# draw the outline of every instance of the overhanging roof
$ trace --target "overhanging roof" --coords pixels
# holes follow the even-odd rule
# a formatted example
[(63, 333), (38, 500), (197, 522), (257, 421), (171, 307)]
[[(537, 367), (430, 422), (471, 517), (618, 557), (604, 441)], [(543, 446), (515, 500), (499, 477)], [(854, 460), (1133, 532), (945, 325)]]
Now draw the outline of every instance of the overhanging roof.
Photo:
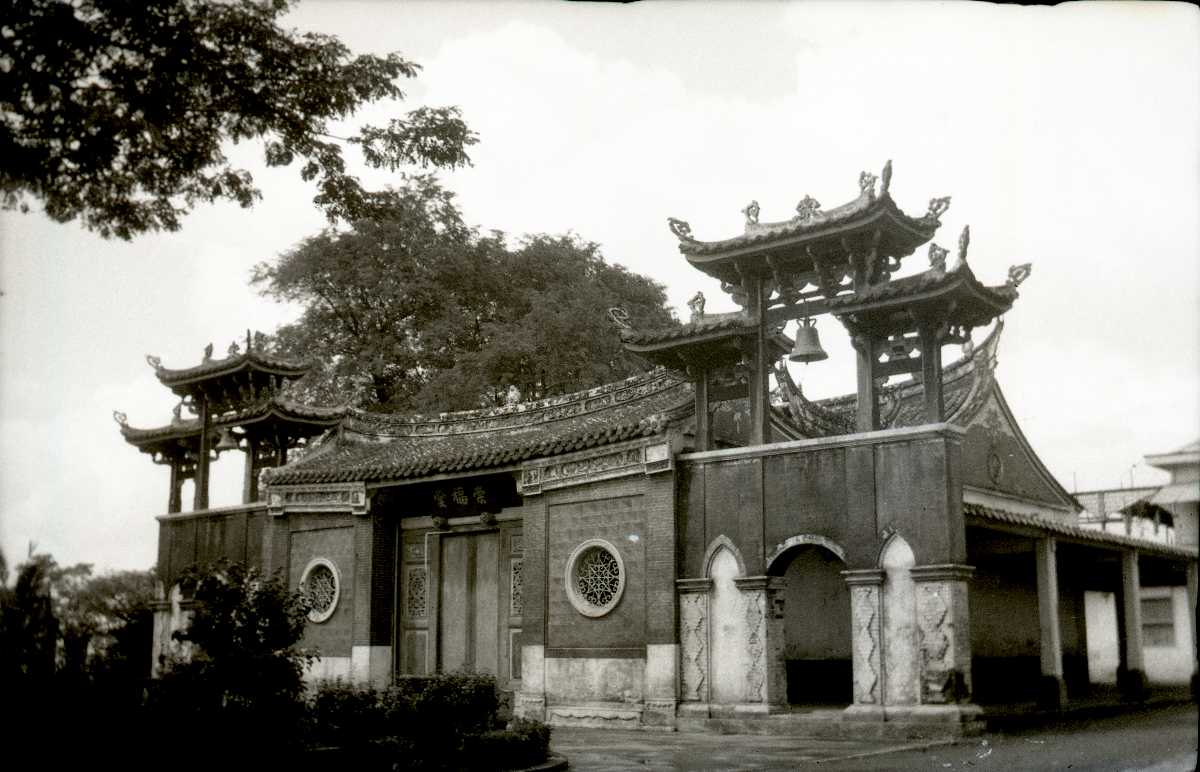
[(1164, 505), (1200, 502), (1200, 482), (1195, 481), (1191, 482), (1169, 484), (1159, 489), (1149, 500), (1151, 504)]
[(968, 525), (999, 527), (1006, 530), (1016, 529), (1035, 535), (1057, 536), (1073, 542), (1111, 548), (1132, 548), (1141, 553), (1195, 559), (1199, 556), (1197, 548), (1165, 544), (1107, 532), (1085, 529), (1078, 526), (1049, 521), (1030, 514), (1020, 514), (978, 504), (963, 503), (963, 511)]

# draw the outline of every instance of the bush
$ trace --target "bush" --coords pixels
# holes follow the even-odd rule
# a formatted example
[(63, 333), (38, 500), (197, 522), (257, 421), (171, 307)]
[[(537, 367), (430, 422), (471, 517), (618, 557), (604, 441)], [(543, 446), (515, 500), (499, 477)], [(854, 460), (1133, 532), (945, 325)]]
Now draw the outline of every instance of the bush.
[(308, 703), (313, 745), (337, 748), (337, 765), (354, 765), (363, 769), (497, 769), (529, 767), (546, 759), (551, 729), (540, 722), (517, 719), (506, 730), (498, 720), (498, 696), (495, 681), (491, 676), (463, 674), (405, 678), (385, 692), (337, 681), (320, 684)]

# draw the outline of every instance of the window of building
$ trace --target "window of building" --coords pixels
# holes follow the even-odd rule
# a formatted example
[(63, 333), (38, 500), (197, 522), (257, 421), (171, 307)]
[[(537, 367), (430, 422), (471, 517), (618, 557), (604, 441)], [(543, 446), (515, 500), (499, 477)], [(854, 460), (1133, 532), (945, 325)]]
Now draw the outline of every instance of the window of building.
[(340, 583), (337, 569), (331, 561), (323, 558), (317, 558), (310, 562), (303, 573), (300, 584), (303, 591), (311, 603), (308, 618), (311, 622), (320, 623), (327, 621), (333, 614), (336, 608), (340, 592)]
[(612, 544), (600, 539), (592, 539), (584, 542), (575, 548), (568, 560), (565, 578), (566, 592), (572, 604), (581, 614), (591, 617), (599, 617), (608, 614), (619, 602), (624, 589), (625, 577), (623, 562), (618, 551)]
[(1141, 599), (1141, 607), (1143, 638), (1144, 646), (1175, 646), (1175, 640), (1173, 606), (1172, 597), (1145, 598)]

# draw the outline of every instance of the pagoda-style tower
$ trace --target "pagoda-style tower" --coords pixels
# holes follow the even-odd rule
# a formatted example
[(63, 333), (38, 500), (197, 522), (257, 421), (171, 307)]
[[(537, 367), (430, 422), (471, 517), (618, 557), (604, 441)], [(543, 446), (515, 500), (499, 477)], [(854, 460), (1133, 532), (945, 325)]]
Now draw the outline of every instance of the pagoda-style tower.
[[(987, 288), (978, 282), (966, 263), (969, 231), (963, 229), (955, 267), (946, 268), (947, 250), (930, 243), (928, 270), (893, 280), (904, 259), (933, 237), (949, 204), (949, 197), (932, 198), (925, 214), (917, 218), (902, 212), (890, 196), (891, 161), (879, 175), (860, 173), (858, 198), (827, 211), (813, 197), (805, 196), (790, 220), (760, 223), (757, 201), (745, 207), (745, 233), (732, 238), (709, 242), (696, 240), (688, 223), (668, 218), (689, 264), (717, 279), (742, 310), (729, 314), (705, 315), (703, 295), (693, 297), (691, 322), (680, 329), (660, 333), (623, 329), (624, 347), (652, 361), (688, 372), (696, 385), (696, 448), (710, 448), (709, 400), (749, 396), (751, 446), (770, 441), (768, 379), (773, 364), (794, 343), (781, 334), (787, 321), (799, 320), (809, 342), (816, 341), (812, 319), (829, 312), (848, 328), (857, 354), (858, 388), (857, 431), (878, 429), (878, 391), (890, 375), (912, 374), (925, 384), (925, 411), (928, 424), (943, 421), (941, 346), (968, 342), (970, 329), (987, 324), (1008, 310), (1017, 296), (1016, 287), (1029, 273), (1029, 265), (1011, 268), (1007, 285)], [(815, 356), (797, 349), (794, 358), (823, 359), (823, 350)]]
[[(243, 492), (243, 504), (258, 500), (258, 475), (262, 469), (286, 464), (288, 449), (335, 426), (346, 413), (343, 408), (312, 408), (285, 399), (280, 392), (287, 383), (303, 376), (310, 369), (307, 365), (281, 360), (255, 350), (248, 330), (244, 353), (236, 342), (229, 347), (227, 357), (213, 360), (211, 343), (206, 347), (201, 365), (185, 369), (166, 369), (157, 356), (146, 356), (161, 383), (182, 398), (169, 425), (144, 430), (128, 426), (124, 413), (114, 413), (124, 439), (151, 457), (155, 463), (170, 465), (171, 475), (168, 513), (181, 512), (181, 490), (184, 480), (195, 479), (194, 510), (208, 509), (209, 461), (222, 451), (240, 449), (246, 453)], [(183, 406), (197, 418), (183, 419)]]

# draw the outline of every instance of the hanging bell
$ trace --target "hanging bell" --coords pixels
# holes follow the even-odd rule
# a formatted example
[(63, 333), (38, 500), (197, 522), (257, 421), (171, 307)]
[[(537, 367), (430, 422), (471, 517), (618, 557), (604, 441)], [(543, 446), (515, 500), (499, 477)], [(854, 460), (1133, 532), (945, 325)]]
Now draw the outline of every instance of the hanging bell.
[(827, 359), (828, 355), (821, 345), (817, 329), (815, 327), (815, 320), (808, 318), (800, 320), (800, 325), (797, 330), (793, 348), (788, 357), (789, 361), (807, 363), (821, 361)]
[(218, 442), (214, 449), (219, 452), (233, 450), (237, 450), (239, 446), (237, 438), (227, 426), (221, 430), (221, 434)]

